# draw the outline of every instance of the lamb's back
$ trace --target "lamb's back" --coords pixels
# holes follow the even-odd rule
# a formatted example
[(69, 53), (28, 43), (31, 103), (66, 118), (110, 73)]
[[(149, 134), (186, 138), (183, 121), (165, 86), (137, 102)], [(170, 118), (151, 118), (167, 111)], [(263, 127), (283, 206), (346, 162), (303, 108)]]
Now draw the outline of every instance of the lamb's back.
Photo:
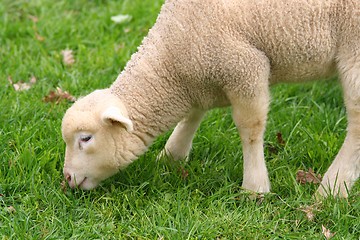
[(189, 75), (193, 80), (195, 75), (204, 78), (204, 73), (214, 77), (214, 66), (222, 62), (227, 65), (228, 56), (233, 56), (244, 47), (253, 48), (263, 52), (269, 59), (272, 69), (271, 82), (285, 81), (302, 81), (331, 76), (334, 72), (338, 46), (348, 34), (355, 34), (353, 30), (348, 30), (347, 23), (355, 21), (352, 16), (359, 4), (350, 0), (261, 0), (257, 1), (249, 0), (212, 0), (208, 1), (190, 0), (170, 1), (163, 9), (163, 15), (158, 19), (166, 24), (158, 24), (161, 28), (160, 32), (163, 37), (163, 46), (169, 54), (168, 61), (181, 75)]

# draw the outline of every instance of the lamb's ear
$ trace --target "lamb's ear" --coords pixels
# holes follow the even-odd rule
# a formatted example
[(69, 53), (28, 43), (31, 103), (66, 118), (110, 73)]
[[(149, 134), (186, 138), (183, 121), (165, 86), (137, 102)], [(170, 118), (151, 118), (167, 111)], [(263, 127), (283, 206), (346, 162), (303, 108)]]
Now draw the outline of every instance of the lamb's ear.
[(119, 108), (117, 107), (111, 106), (113, 107), (109, 107), (102, 113), (101, 117), (102, 121), (106, 124), (111, 125), (115, 122), (121, 123), (121, 124), (125, 126), (125, 127), (128, 132), (132, 132), (133, 130), (133, 124), (131, 120), (123, 114)]

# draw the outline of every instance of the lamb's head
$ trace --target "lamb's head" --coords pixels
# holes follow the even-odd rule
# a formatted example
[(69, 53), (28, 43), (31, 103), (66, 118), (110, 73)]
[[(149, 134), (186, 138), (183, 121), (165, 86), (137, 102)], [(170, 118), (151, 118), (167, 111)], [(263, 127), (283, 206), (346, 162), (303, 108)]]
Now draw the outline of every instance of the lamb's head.
[(88, 190), (94, 188), (103, 180), (117, 173), (119, 169), (123, 169), (131, 162), (123, 151), (126, 151), (126, 139), (131, 139), (131, 132), (133, 128), (132, 122), (128, 117), (126, 109), (119, 98), (111, 93), (107, 88), (103, 90), (98, 90), (80, 99), (76, 102), (66, 112), (62, 122), (62, 133), (66, 146), (64, 170), (64, 175), (68, 182), (70, 187), (77, 187)]

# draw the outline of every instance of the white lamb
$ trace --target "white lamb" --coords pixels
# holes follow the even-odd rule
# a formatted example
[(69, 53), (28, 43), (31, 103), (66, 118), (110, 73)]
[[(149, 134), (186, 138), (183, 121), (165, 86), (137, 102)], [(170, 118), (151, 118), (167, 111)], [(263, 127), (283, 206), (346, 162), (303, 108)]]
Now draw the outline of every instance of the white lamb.
[(324, 177), (318, 193), (324, 196), (328, 194), (346, 196), (360, 173), (360, 0), (175, 0), (168, 0), (163, 6), (156, 22), (136, 54), (134, 54), (124, 70), (109, 89), (95, 91), (75, 103), (65, 114), (62, 126), (63, 137), (66, 143), (64, 174), (70, 186), (85, 189), (92, 189), (105, 179), (113, 175), (131, 163), (147, 150), (156, 137), (178, 124), (166, 144), (163, 153), (174, 159), (183, 159), (187, 157), (191, 148), (194, 134), (205, 112), (209, 109), (231, 105), (233, 110), (233, 118), (242, 139), (244, 168), (243, 187), (256, 192), (270, 192), (270, 185), (263, 150), (263, 137), (270, 98), (269, 85), (280, 82), (298, 82), (330, 77), (339, 74), (343, 88), (348, 118), (348, 130), (346, 138), (337, 156)]

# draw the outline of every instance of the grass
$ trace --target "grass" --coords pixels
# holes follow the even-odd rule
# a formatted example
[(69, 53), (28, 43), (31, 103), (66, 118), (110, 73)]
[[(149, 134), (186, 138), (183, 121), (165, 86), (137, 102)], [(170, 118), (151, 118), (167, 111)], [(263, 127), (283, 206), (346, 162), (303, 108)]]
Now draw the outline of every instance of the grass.
[[(241, 190), (242, 174), (242, 162), (240, 141), (230, 115), (230, 109), (220, 109), (209, 112), (196, 135), (190, 162), (175, 164), (155, 161), (156, 156), (164, 144), (169, 133), (160, 137), (146, 154), (124, 171), (109, 179), (94, 191), (61, 190), (64, 149), (60, 131), (61, 119), (65, 111), (71, 104), (66, 102), (58, 104), (44, 102), (43, 97), (58, 86), (76, 96), (84, 95), (95, 89), (109, 86), (114, 80), (154, 22), (163, 0), (129, 0), (117, 1), (97, 0), (89, 1), (3, 0), (0, 4), (0, 127), (0, 239), (324, 239), (322, 225), (335, 234), (334, 239), (360, 239), (360, 184), (356, 183), (348, 199), (328, 199), (317, 203), (312, 196), (317, 187), (311, 184), (302, 185), (296, 182), (296, 170), (312, 168), (323, 175), (341, 146), (346, 130), (346, 120), (340, 87), (336, 81), (311, 83), (300, 85), (278, 85), (272, 88), (273, 99), (265, 138), (267, 163), (272, 184), (272, 192), (261, 201), (249, 200), (247, 193)], [(16, 92), (7, 80), (10, 75), (14, 82), (27, 81), (34, 75), (38, 82), (28, 91)], [(73, 49), (76, 62), (70, 67), (62, 63), (61, 51), (65, 49)], [(110, 17), (119, 14), (131, 14), (131, 22), (118, 25), (111, 21)], [(313, 220), (309, 220), (301, 209), (309, 206), (315, 215)], [(277, 139), (279, 132), (287, 144), (281, 145)]]

